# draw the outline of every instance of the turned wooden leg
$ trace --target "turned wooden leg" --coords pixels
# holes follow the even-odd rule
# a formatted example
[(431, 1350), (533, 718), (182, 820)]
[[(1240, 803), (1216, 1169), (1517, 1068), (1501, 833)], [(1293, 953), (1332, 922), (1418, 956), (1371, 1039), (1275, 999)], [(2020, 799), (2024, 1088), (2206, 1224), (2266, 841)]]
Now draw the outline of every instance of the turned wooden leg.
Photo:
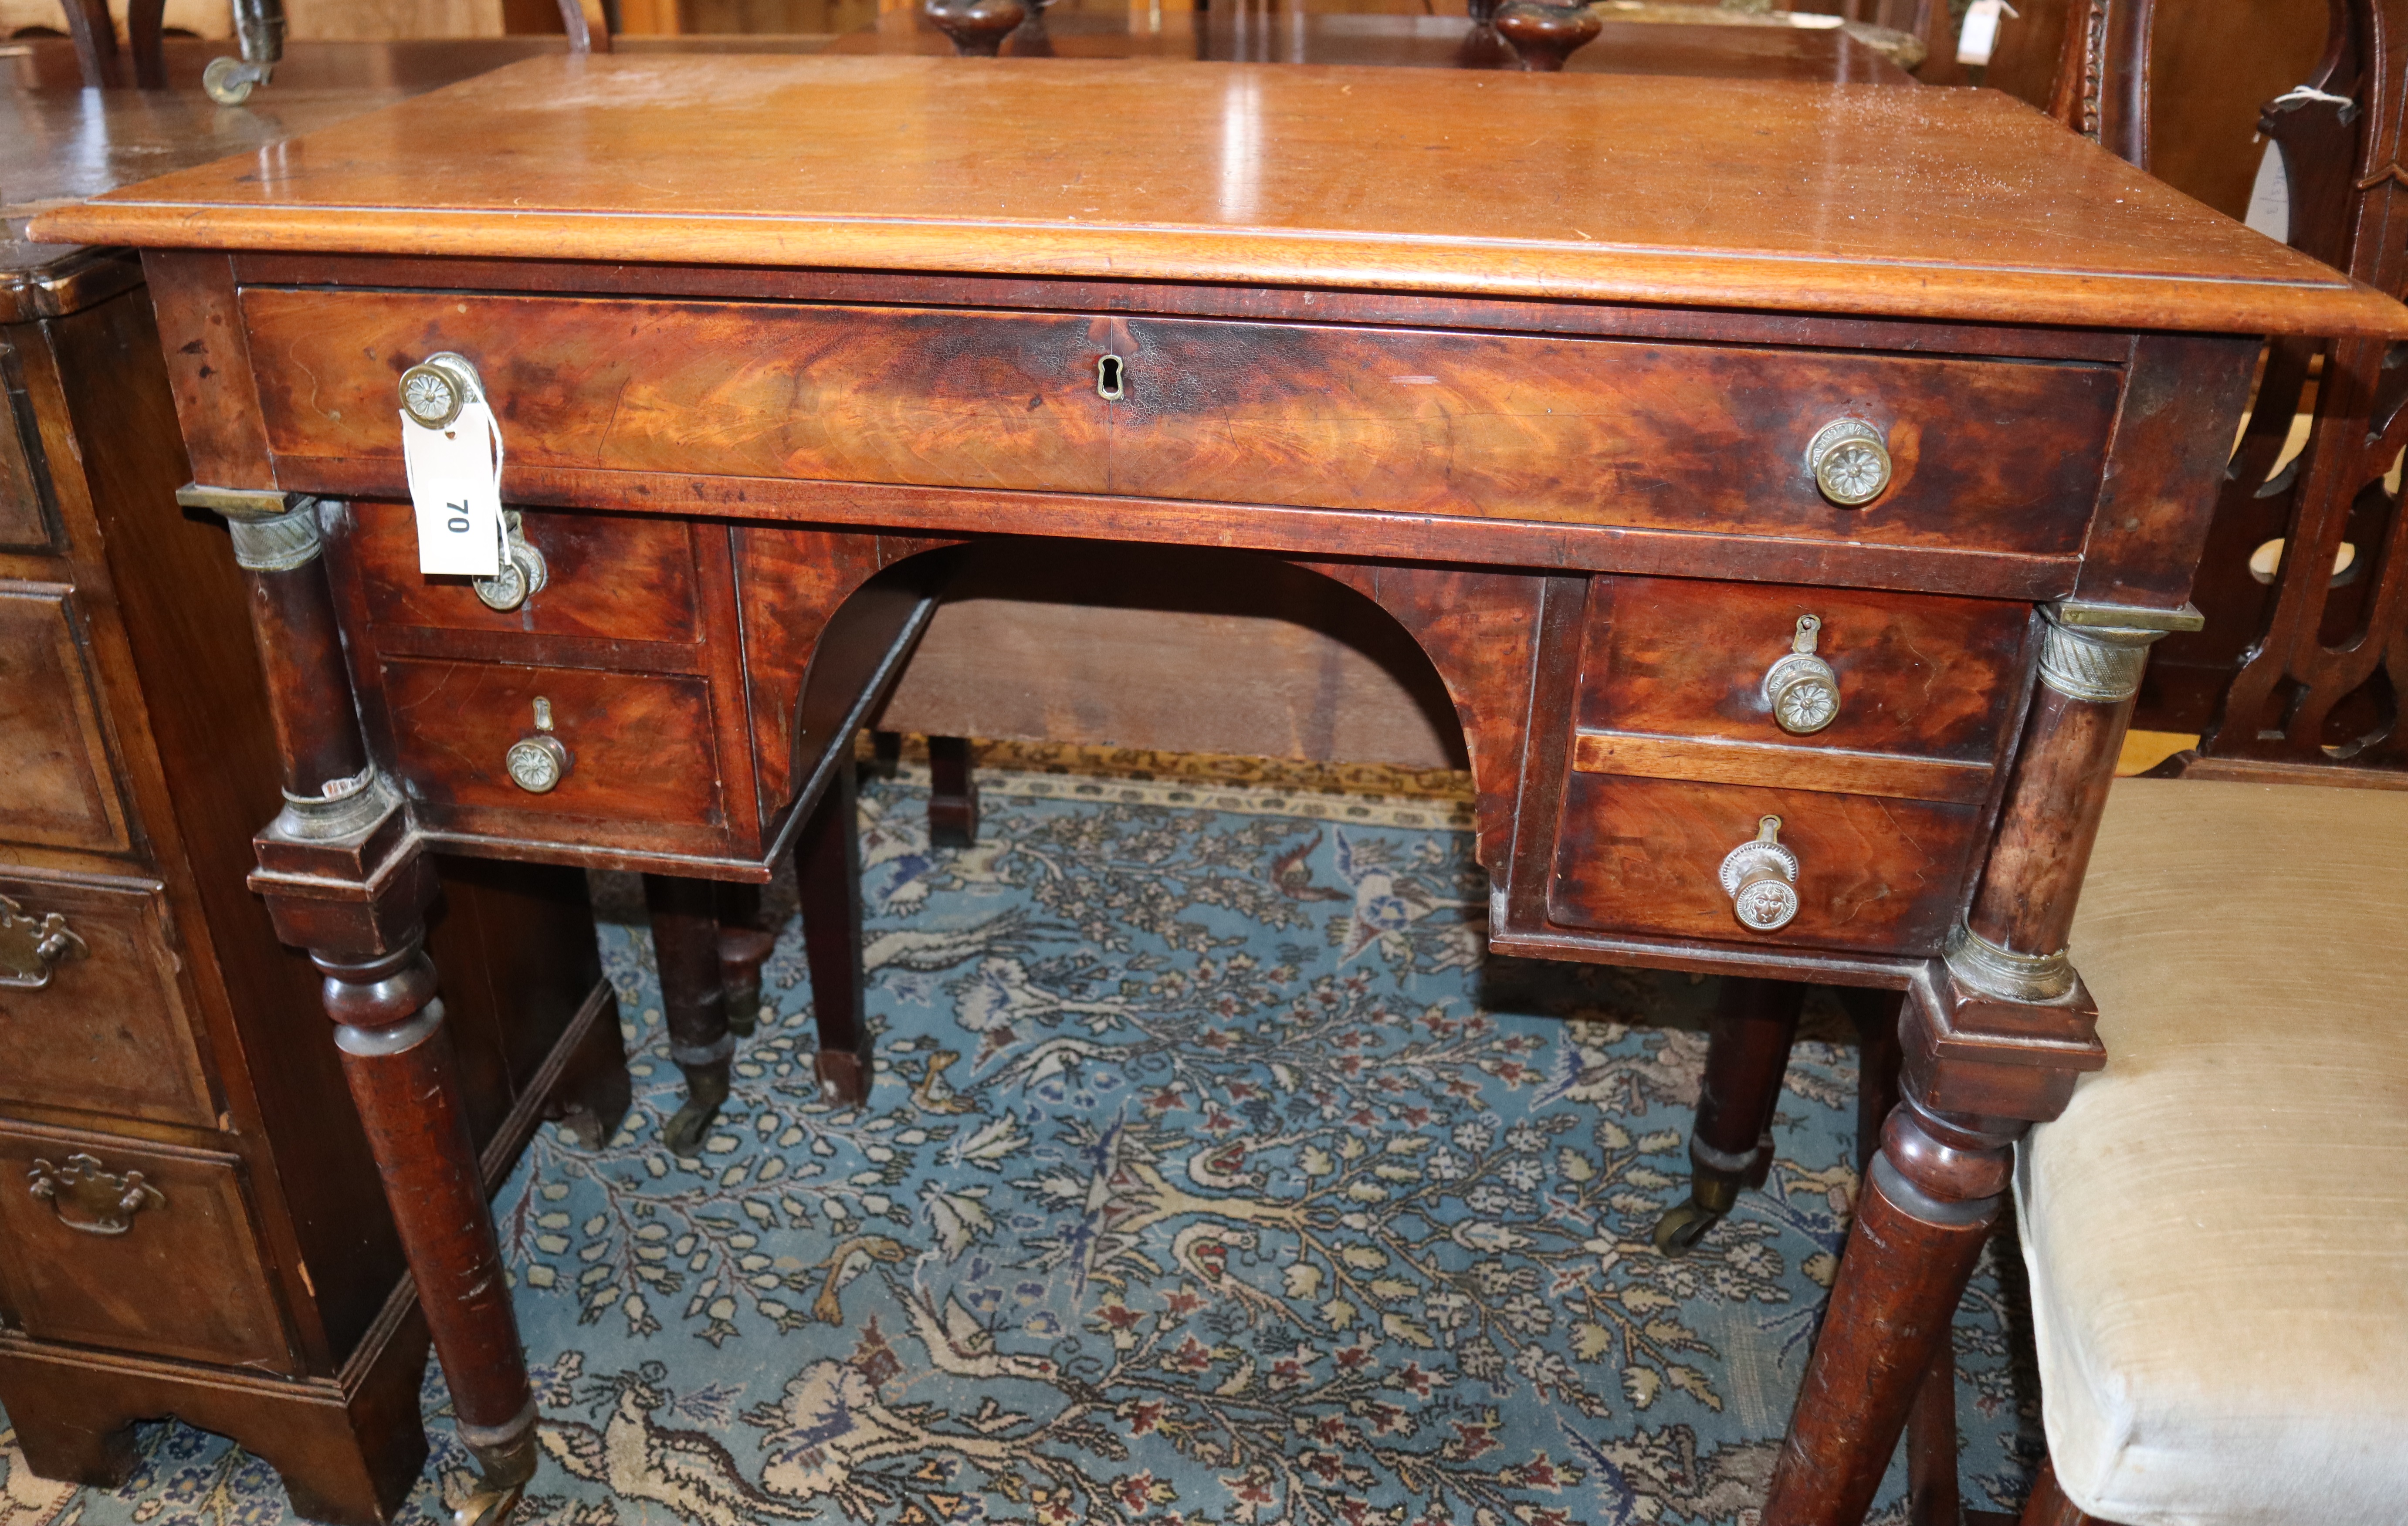
[(716, 887), (710, 881), (648, 874), (643, 877), (671, 1056), (686, 1080), (686, 1097), (663, 1131), (663, 1142), (675, 1153), (692, 1156), (699, 1148), (703, 1133), (728, 1098), (734, 1038), (727, 1022), (721, 977)]
[(1868, 1171), (1838, 1280), (1768, 1496), (1763, 1526), (1832, 1526), (1861, 1520), (1925, 1379), (1948, 1339), (1956, 1303), (2002, 1205), (2012, 1144), (2029, 1125), (2062, 1112), (2078, 1074), (2104, 1065), (2092, 1005), (2068, 957), (2066, 939), (2148, 646), (2170, 629), (2196, 625), (2196, 613), (2066, 604), (2045, 606), (2038, 679), (1995, 835), (1966, 919), (1948, 936), (1944, 956), (1920, 971), (1900, 1031), (1902, 1099), (1885, 1125), (1882, 1152)]
[(322, 994), (342, 1062), (455, 1406), (460, 1436), (480, 1461), (485, 1488), (462, 1511), (467, 1522), (495, 1521), (513, 1505), (536, 1466), (535, 1405), (433, 968), (422, 950), (423, 917), (438, 885), (396, 791), (366, 753), (322, 558), (321, 506), (314, 500), (275, 492), (193, 487), (179, 501), (227, 516), (235, 559), (246, 573), (250, 608), (281, 763), (284, 809), (253, 838), (259, 866), (251, 878), (283, 943), (305, 949), (324, 977)]
[(1667, 1212), (1655, 1229), (1654, 1243), (1666, 1255), (1684, 1254), (1734, 1206), (1741, 1190), (1764, 1184), (1773, 1153), (1770, 1128), (1807, 987), (1789, 981), (1725, 977), (1712, 1030), (1706, 1066), (1689, 1148), (1693, 1177), (1689, 1200)]
[[(1914, 1526), (1956, 1526), (1959, 1515), (1953, 1343), (1943, 1340), (1915, 1395), (1907, 1423), (1909, 1520)], [(1906, 992), (1863, 988), (1841, 988), (1840, 1001), (1858, 1031), (1860, 1053), (1857, 1159), (1860, 1175), (1868, 1170), (1881, 1145), (1882, 1127), (1899, 1101), (1901, 1055), (1898, 1026)]]
[(930, 842), (934, 847), (966, 849), (975, 845), (978, 823), (978, 804), (969, 743), (967, 738), (931, 736), (928, 740), (931, 774), (929, 810)]
[(394, 950), (356, 962), (314, 952), (347, 1080), (366, 1132), (452, 1399), (460, 1436), (480, 1462), (485, 1490), (461, 1514), (464, 1524), (504, 1517), (537, 1467), (536, 1410), (509, 1293), (432, 967), (412, 935)]
[(754, 1034), (761, 1014), (761, 969), (774, 949), (775, 934), (761, 927), (761, 887), (744, 883), (722, 882), (716, 885), (717, 948), (727, 1031), (740, 1039)]
[(2021, 1120), (1941, 1116), (1924, 1108), (1910, 1095), (1892, 1114), (1860, 1193), (1843, 1262), (1771, 1484), (1763, 1520), (1786, 1526), (1859, 1521), (1872, 1500), (1914, 1400), (1950, 1332), (1958, 1300), (2003, 1203), (2014, 1140), (2027, 1125)]
[(853, 762), (847, 753), (803, 827), (796, 852), (805, 948), (819, 1042), (817, 1072), (831, 1099), (850, 1105), (866, 1102), (872, 1076), (872, 1049), (865, 1005), (866, 977), (863, 964), (856, 780)]
[(895, 777), (900, 763), (903, 737), (900, 732), (874, 729), (870, 732), (873, 771), (879, 777), (891, 778)]

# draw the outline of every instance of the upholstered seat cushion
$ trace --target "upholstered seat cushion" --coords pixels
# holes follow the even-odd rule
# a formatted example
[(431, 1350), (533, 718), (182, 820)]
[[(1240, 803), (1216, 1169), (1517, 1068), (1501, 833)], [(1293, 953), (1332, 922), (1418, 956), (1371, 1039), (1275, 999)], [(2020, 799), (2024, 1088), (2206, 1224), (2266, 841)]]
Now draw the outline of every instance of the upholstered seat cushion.
[(2109, 1068), (2084, 1079), (2063, 1119), (2033, 1131), (2018, 1160), (2015, 1191), (2034, 1305), (2046, 1436), (2062, 1490), (2083, 1510), (2128, 1526), (2395, 1526), (2408, 1519), (2408, 791), (2128, 779), (2114, 788), (2072, 938), (2073, 956), (2099, 1004)]

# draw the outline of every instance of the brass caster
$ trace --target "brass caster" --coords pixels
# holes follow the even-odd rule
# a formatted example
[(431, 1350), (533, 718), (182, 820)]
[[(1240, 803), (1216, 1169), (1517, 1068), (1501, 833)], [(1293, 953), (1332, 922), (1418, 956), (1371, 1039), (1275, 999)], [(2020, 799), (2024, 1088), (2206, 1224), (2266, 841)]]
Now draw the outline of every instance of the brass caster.
[(664, 1128), (662, 1135), (664, 1144), (676, 1155), (692, 1156), (699, 1153), (704, 1134), (717, 1116), (722, 1102), (689, 1098), (674, 1114)]
[(525, 1487), (523, 1482), (496, 1490), (481, 1490), (472, 1493), (453, 1514), (453, 1526), (505, 1526), (521, 1499)]
[(1659, 1252), (1669, 1257), (1684, 1256), (1725, 1216), (1690, 1199), (1668, 1211), (1658, 1222), (1653, 1234), (1653, 1243)]

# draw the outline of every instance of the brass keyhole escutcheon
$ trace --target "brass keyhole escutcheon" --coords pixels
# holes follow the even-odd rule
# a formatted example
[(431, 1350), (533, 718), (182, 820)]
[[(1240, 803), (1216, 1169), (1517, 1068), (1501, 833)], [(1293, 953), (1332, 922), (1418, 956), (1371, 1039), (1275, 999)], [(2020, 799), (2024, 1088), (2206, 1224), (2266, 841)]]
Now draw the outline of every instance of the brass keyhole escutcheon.
[(1099, 396), (1108, 401), (1120, 401), (1125, 394), (1125, 366), (1122, 358), (1115, 354), (1105, 354), (1098, 359), (1096, 372), (1096, 389)]

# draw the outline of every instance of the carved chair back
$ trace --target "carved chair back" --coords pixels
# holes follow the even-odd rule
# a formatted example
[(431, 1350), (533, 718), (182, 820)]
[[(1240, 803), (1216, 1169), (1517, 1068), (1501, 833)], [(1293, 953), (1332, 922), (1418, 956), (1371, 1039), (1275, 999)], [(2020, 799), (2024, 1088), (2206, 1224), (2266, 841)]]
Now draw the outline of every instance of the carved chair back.
[[(2375, 340), (2270, 343), (2255, 403), (2241, 435), (2211, 530), (2194, 597), (2208, 619), (2201, 633), (2170, 637), (2154, 656), (2134, 725), (2201, 735), (2200, 758), (2217, 771), (2258, 765), (2400, 770), (2408, 783), (2408, 743), (2399, 728), (2401, 691), (2408, 688), (2408, 514), (2401, 513), (2398, 465), (2408, 438), (2408, 349)], [(2401, 168), (2403, 129), (2408, 129), (2408, 0), (2329, 0), (2325, 53), (2305, 82), (2264, 106), (2258, 127), (2274, 144), (2287, 193), (2287, 242), (2390, 295), (2408, 290), (2408, 171)], [(2151, 164), (2150, 53), (2155, 0), (2071, 0), (2051, 109), (2061, 121), (2146, 169)], [(2291, 454), (2295, 416), (2308, 417), (2304, 447)]]

